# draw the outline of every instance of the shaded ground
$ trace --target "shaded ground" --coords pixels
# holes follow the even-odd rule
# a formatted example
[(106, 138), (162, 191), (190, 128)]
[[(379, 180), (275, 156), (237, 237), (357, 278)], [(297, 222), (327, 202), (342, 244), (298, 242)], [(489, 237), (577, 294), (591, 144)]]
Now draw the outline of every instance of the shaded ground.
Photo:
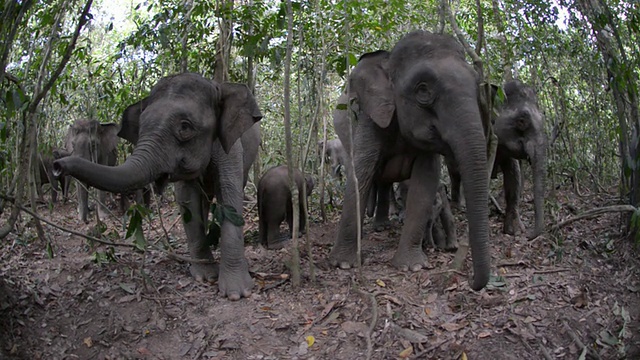
[[(214, 286), (195, 283), (189, 275), (188, 265), (171, 260), (159, 250), (149, 250), (144, 255), (128, 248), (116, 247), (107, 260), (107, 246), (90, 247), (85, 240), (46, 225), (56, 257), (49, 259), (44, 245), (33, 239), (34, 230), (22, 223), (18, 235), (11, 234), (0, 246), (0, 357), (34, 359), (136, 359), (366, 359), (368, 351), (372, 359), (412, 358), (433, 359), (507, 359), (578, 359), (584, 351), (586, 359), (640, 359), (640, 255), (631, 242), (619, 238), (619, 217), (615, 215), (574, 223), (555, 235), (532, 240), (502, 235), (499, 216), (491, 215), (492, 280), (488, 287), (480, 292), (470, 291), (465, 275), (447, 272), (454, 254), (427, 250), (433, 268), (415, 273), (402, 273), (389, 266), (401, 230), (397, 224), (386, 232), (374, 233), (365, 225), (364, 255), (366, 260), (361, 273), (328, 268), (324, 260), (333, 241), (337, 220), (336, 214), (331, 223), (311, 223), (312, 257), (317, 264), (315, 285), (309, 278), (309, 254), (303, 250), (303, 287), (294, 290), (287, 278), (287, 249), (270, 253), (258, 246), (245, 247), (256, 284), (255, 295), (235, 303), (219, 297)], [(162, 208), (164, 224), (178, 253), (187, 254), (176, 206), (165, 204)], [(564, 219), (576, 210), (580, 211), (607, 204), (597, 199), (582, 200), (570, 194), (558, 200), (565, 206), (554, 209), (556, 219)], [(67, 204), (49, 213), (43, 205), (42, 215), (61, 225), (86, 232), (91, 227), (77, 224), (74, 206)], [(255, 207), (247, 203), (247, 239), (256, 239)], [(156, 216), (152, 226), (145, 231), (150, 242), (159, 242), (164, 235)], [(526, 198), (522, 214), (532, 214), (531, 203)], [(122, 231), (122, 226), (111, 220), (108, 231)], [(464, 236), (465, 224), (458, 221), (459, 237)]]

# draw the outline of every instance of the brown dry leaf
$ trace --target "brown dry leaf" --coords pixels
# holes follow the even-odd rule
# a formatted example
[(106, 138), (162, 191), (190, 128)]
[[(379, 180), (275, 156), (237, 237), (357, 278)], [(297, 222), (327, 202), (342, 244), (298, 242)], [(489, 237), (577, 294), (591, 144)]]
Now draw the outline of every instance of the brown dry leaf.
[(428, 303), (432, 303), (436, 301), (438, 296), (438, 294), (436, 293), (432, 293), (428, 295), (426, 301)]
[(424, 311), (427, 316), (430, 316), (432, 311), (430, 308), (425, 308)]
[(450, 332), (458, 331), (459, 330), (465, 326), (466, 326), (466, 323), (462, 322), (464, 323), (457, 323), (459, 324), (453, 323), (444, 323), (440, 326), (444, 329)]
[(479, 333), (477, 337), (480, 338), (485, 338), (491, 336), (491, 332), (489, 331), (483, 331)]
[(94, 345), (93, 344), (91, 337), (86, 337), (88, 338), (84, 338), (83, 343), (89, 348), (90, 348)]
[(405, 359), (403, 358), (408, 358), (412, 353), (413, 352), (413, 348), (411, 345), (403, 350), (398, 354), (399, 357)]
[(341, 324), (341, 326), (344, 331), (348, 333), (355, 333), (359, 335), (363, 335), (367, 333), (368, 332), (368, 328), (366, 324), (361, 322), (347, 321)]
[(386, 284), (381, 279), (377, 279), (376, 282), (377, 285), (381, 287), (386, 287)]
[(464, 351), (461, 356), (460, 360), (466, 360), (468, 359), (466, 354)]
[(144, 347), (139, 347), (137, 350), (138, 353), (145, 356), (151, 356), (152, 354), (150, 350)]

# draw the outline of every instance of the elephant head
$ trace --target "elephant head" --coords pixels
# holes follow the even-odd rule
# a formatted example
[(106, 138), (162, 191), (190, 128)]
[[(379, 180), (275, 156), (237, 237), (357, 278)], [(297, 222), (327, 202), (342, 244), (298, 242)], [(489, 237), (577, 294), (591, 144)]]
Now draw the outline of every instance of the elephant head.
[[(353, 111), (357, 114), (359, 132), (365, 131), (361, 124), (366, 119), (376, 125), (375, 136), (365, 140), (383, 139), (399, 131), (398, 140), (384, 140), (382, 154), (393, 161), (397, 182), (415, 174), (418, 155), (438, 153), (454, 158), (459, 165), (467, 204), (467, 214), (474, 273), (474, 278), (471, 287), (477, 290), (483, 288), (488, 281), (490, 270), (488, 211), (487, 204), (488, 192), (486, 142), (478, 102), (478, 76), (466, 61), (463, 48), (454, 38), (425, 31), (415, 31), (404, 36), (395, 46), (391, 52), (379, 51), (363, 55), (351, 74), (349, 86), (349, 102)], [(422, 176), (435, 196), (438, 181), (427, 178), (439, 175), (430, 172), (431, 176)], [(397, 146), (406, 146), (402, 152), (394, 152)], [(361, 153), (358, 144), (354, 143), (356, 153)], [(368, 153), (360, 158), (373, 157)]]
[(152, 89), (149, 96), (126, 108), (122, 116), (121, 128), (118, 135), (136, 145), (133, 152), (122, 165), (106, 169), (75, 157), (69, 157), (58, 160), (54, 163), (54, 170), (58, 175), (64, 173), (75, 177), (95, 187), (112, 192), (126, 192), (140, 188), (149, 183), (154, 181), (160, 185), (168, 181), (190, 180), (200, 177), (210, 165), (213, 144), (215, 140), (219, 140), (224, 151), (228, 153), (233, 144), (262, 117), (254, 97), (245, 85), (226, 83), (220, 84), (193, 73), (186, 73), (162, 78)]
[(546, 177), (545, 168), (547, 141), (542, 114), (539, 109), (536, 93), (532, 88), (517, 80), (512, 80), (504, 84), (505, 101), (498, 109), (498, 115), (494, 122), (494, 130), (498, 138), (498, 155), (502, 158), (506, 158), (527, 160), (531, 164), (533, 171), (535, 223), (534, 230), (527, 236), (534, 237), (542, 233), (544, 226), (543, 204), (544, 198), (544, 181)]

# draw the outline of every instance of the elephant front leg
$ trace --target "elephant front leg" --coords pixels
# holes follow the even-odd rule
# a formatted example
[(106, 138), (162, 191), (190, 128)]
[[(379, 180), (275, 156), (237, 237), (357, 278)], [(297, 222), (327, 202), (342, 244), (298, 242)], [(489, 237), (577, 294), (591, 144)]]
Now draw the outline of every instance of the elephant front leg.
[[(406, 204), (406, 217), (397, 251), (391, 261), (394, 266), (402, 270), (418, 271), (427, 265), (427, 258), (422, 249), (422, 242), (425, 235), (432, 237), (430, 224), (433, 218), (433, 208), (439, 181), (439, 162), (438, 155), (432, 155), (422, 155), (417, 158), (413, 166), (411, 177), (411, 184), (409, 188)], [(430, 220), (425, 222), (425, 217)]]
[(442, 202), (442, 209), (439, 215), (441, 222), (445, 235), (445, 244), (444, 249), (450, 251), (457, 250), (458, 246), (457, 236), (456, 232), (455, 223), (455, 219), (452, 212), (449, 200), (448, 200), (445, 188), (441, 185), (439, 192)]
[(195, 262), (190, 265), (190, 271), (192, 275), (197, 281), (214, 283), (218, 277), (218, 267), (213, 261), (213, 257), (210, 249), (210, 245), (206, 240), (206, 222), (208, 213), (207, 204), (200, 188), (196, 181), (192, 181), (178, 182), (175, 185), (175, 189), (176, 199), (179, 205), (187, 240), (190, 256), (194, 259), (203, 262)]

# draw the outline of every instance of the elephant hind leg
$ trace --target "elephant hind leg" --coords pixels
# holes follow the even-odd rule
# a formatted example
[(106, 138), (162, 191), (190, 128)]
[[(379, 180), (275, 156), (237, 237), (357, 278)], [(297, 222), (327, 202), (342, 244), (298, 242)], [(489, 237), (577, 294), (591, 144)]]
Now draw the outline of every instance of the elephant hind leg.
[(517, 160), (509, 158), (501, 162), (500, 166), (503, 173), (504, 183), (505, 200), (506, 206), (504, 223), (503, 228), (503, 233), (511, 235), (515, 235), (520, 220), (519, 218), (518, 207), (520, 199), (521, 185), (520, 180), (521, 182), (520, 168)]

